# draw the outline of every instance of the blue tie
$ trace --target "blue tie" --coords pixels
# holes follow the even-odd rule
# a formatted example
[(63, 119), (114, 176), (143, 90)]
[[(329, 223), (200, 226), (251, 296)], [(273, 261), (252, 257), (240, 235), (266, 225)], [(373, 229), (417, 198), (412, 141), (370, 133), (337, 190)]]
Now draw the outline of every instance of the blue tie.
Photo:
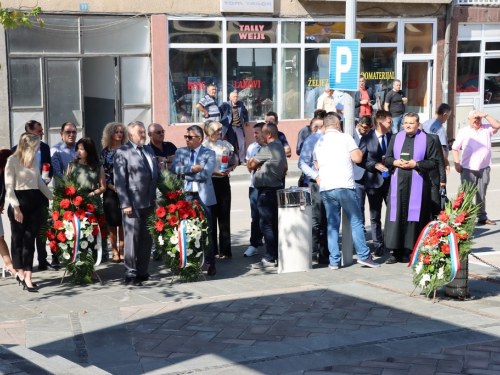
[(385, 142), (385, 135), (382, 135), (380, 136), (381, 140), (381, 146), (383, 154), (384, 155), (386, 154), (387, 148)]
[[(195, 150), (191, 150), (190, 161), (190, 167), (194, 166), (195, 160)], [(186, 190), (192, 192), (193, 190), (193, 185), (192, 181), (188, 181), (186, 185)]]

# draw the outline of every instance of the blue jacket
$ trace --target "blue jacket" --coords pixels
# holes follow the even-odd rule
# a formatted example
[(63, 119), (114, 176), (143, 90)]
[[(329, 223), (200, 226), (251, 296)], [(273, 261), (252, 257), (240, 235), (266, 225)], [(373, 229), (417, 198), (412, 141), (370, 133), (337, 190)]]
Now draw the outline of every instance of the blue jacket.
[[(357, 165), (366, 170), (365, 175), (365, 188), (378, 188), (384, 184), (384, 179), (380, 171), (375, 168), (375, 165), (382, 162), (383, 152), (376, 134), (373, 128), (370, 132), (362, 137), (359, 144), (359, 148), (363, 154), (363, 161)], [(386, 144), (388, 148), (393, 133), (386, 133)]]

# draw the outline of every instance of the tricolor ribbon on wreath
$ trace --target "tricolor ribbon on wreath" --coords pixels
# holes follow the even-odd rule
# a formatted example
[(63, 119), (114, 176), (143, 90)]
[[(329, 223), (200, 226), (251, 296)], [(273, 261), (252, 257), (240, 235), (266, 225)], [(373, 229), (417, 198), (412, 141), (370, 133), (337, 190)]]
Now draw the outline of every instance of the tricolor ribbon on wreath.
[[(80, 250), (81, 230), (81, 222), (79, 218), (74, 214), (72, 221), (74, 232), (74, 236), (73, 251), (70, 263), (76, 262)], [(96, 262), (94, 266), (96, 267), (100, 265), (102, 258), (102, 252), (101, 231), (99, 225), (96, 225), (99, 231), (95, 237), (97, 244), (97, 258)], [(85, 214), (87, 217), (94, 214), (87, 212)]]
[[(188, 248), (187, 250), (186, 229), (186, 220), (184, 219), (179, 223), (178, 230), (179, 257), (179, 268), (181, 269), (186, 268), (187, 264), (187, 260), (188, 254), (187, 255)], [(200, 268), (202, 268), (204, 264), (204, 253), (202, 250), (202, 260), (200, 264)]]
[[(450, 248), (451, 270), (451, 279), (448, 281), (450, 282), (454, 279), (460, 270), (460, 264), (458, 243), (456, 235), (453, 229), (448, 225), (445, 225), (451, 229), (450, 233), (445, 237), (447, 240)], [(417, 240), (412, 253), (408, 267), (414, 266), (418, 263), (419, 259), (420, 252), (420, 248), (426, 238), (427, 235), (431, 229), (437, 226), (441, 222), (435, 221), (430, 221), (424, 228), (421, 232)]]

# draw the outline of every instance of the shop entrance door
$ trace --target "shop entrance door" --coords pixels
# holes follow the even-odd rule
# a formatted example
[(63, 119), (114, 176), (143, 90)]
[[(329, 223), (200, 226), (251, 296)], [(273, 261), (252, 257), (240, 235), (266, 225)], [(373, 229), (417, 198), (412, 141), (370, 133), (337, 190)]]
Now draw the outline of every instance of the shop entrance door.
[(93, 139), (98, 150), (101, 151), (101, 145), (102, 131), (106, 124), (110, 122), (119, 121), (119, 100), (118, 58), (116, 57), (84, 57), (82, 60), (82, 80), (83, 92), (84, 114), (84, 135)]
[(403, 61), (403, 90), (408, 99), (408, 102), (405, 109), (405, 112), (414, 112), (419, 114), (421, 124), (432, 116), (432, 100), (433, 96), (432, 89), (432, 80), (433, 72), (432, 61)]

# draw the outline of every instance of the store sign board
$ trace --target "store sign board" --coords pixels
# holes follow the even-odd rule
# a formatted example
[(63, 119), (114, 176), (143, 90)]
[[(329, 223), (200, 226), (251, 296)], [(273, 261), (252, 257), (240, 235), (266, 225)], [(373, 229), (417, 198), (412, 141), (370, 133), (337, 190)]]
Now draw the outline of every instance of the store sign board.
[(249, 13), (274, 13), (274, 0), (220, 0), (221, 12)]
[(357, 91), (358, 89), (360, 72), (360, 40), (330, 40), (330, 68), (329, 81), (330, 89), (337, 89), (349, 91)]

